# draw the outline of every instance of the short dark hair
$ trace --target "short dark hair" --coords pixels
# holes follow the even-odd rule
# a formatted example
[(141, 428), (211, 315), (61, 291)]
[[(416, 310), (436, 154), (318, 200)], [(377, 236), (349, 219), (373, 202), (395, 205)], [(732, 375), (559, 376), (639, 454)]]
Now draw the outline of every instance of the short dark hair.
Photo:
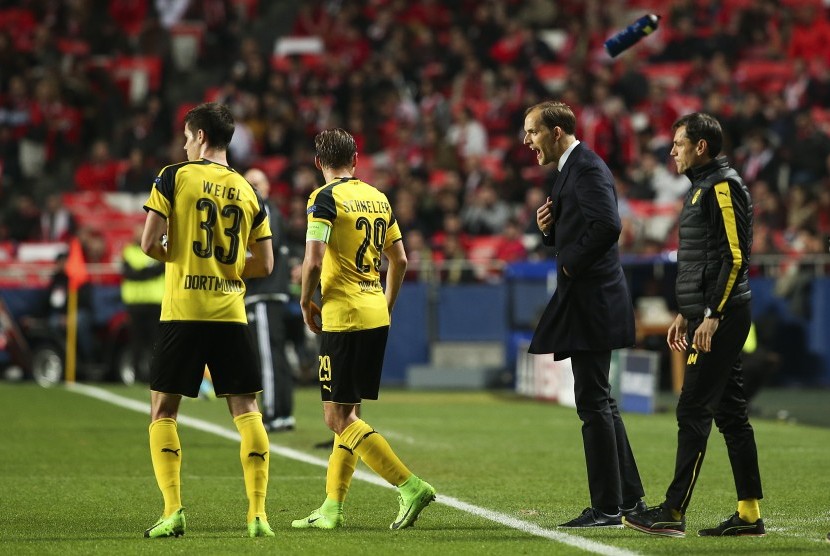
[(677, 129), (685, 126), (685, 132), (686, 136), (693, 144), (697, 144), (701, 139), (705, 140), (707, 144), (707, 153), (711, 158), (715, 158), (721, 151), (723, 143), (723, 136), (722, 127), (716, 118), (704, 113), (696, 112), (684, 116), (678, 119), (672, 126), (672, 131), (676, 132)]
[(335, 128), (321, 131), (315, 138), (315, 144), (316, 154), (322, 167), (331, 168), (342, 168), (352, 165), (357, 149), (356, 143), (354, 137), (346, 131), (340, 128)]
[(207, 142), (211, 147), (226, 151), (235, 131), (234, 119), (228, 106), (219, 103), (211, 102), (201, 104), (188, 111), (183, 121), (194, 136), (201, 128), (207, 137)]
[(547, 127), (551, 129), (558, 126), (568, 135), (574, 135), (576, 128), (576, 118), (571, 108), (566, 103), (555, 101), (544, 101), (528, 108), (525, 112), (525, 116), (537, 109), (541, 109), (541, 119), (543, 124)]

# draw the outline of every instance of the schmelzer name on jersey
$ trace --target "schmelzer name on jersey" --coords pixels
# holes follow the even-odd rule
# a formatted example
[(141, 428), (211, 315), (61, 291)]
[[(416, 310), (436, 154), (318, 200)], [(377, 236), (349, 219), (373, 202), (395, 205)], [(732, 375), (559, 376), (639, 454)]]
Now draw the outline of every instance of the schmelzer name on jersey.
[(241, 200), (240, 191), (234, 187), (229, 187), (219, 184), (212, 183), (206, 180), (203, 180), (203, 192), (217, 196), (226, 198), (230, 200)]
[(244, 292), (243, 282), (240, 280), (229, 280), (217, 276), (199, 275), (185, 275), (184, 280), (184, 289), (215, 291), (228, 292)]
[(387, 202), (372, 200), (359, 200), (351, 199), (342, 201), (341, 204), (344, 213), (357, 212), (373, 214), (387, 214), (391, 212), (390, 204)]
[(360, 281), (359, 284), (361, 291), (366, 292), (381, 291), (382, 289), (381, 285), (379, 280), (375, 280), (373, 281)]

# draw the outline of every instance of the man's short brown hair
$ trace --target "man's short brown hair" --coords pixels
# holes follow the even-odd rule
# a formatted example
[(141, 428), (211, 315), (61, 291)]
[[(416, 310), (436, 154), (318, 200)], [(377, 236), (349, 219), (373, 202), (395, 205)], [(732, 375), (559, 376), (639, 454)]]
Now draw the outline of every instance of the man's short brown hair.
[(550, 129), (559, 126), (566, 135), (575, 135), (576, 125), (576, 119), (572, 110), (567, 104), (556, 101), (545, 101), (532, 106), (526, 110), (525, 116), (538, 109), (541, 111), (541, 120), (544, 125)]
[(354, 157), (357, 152), (356, 142), (351, 134), (340, 128), (335, 128), (322, 131), (315, 138), (315, 142), (316, 154), (322, 167), (331, 168), (341, 168), (353, 165)]

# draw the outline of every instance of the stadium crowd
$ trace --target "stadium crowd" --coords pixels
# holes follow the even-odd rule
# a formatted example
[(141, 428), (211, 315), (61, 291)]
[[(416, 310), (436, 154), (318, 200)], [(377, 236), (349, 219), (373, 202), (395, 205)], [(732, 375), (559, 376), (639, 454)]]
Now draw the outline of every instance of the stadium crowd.
[[(577, 112), (578, 135), (604, 159), (616, 176), (624, 228), (621, 246), (624, 253), (659, 253), (676, 247), (675, 221), (688, 181), (674, 172), (669, 155), (671, 123), (684, 113), (701, 109), (719, 118), (727, 135), (726, 153), (751, 187), (756, 215), (754, 253), (825, 253), (830, 227), (830, 12), (819, 0), (674, 0), (669, 3), (629, 0), (624, 2), (519, 0), (419, 0), (311, 0), (300, 3), (282, 41), (276, 35), (275, 4), (250, 0), (72, 0), (0, 0), (0, 164), (2, 168), (0, 240), (5, 244), (64, 238), (76, 232), (100, 240), (100, 233), (85, 231), (85, 211), (59, 217), (58, 193), (65, 201), (77, 192), (124, 192), (146, 197), (158, 168), (183, 159), (181, 118), (185, 110), (205, 100), (229, 103), (238, 122), (229, 155), (237, 171), (260, 167), (273, 180), (272, 197), (285, 214), (290, 241), (304, 242), (306, 199), (320, 179), (313, 165), (313, 136), (323, 128), (344, 127), (356, 137), (360, 154), (357, 174), (389, 195), (415, 265), (425, 273), (433, 262), (488, 258), (509, 262), (546, 256), (536, 243), (535, 210), (546, 197), (547, 177), (521, 139), (524, 108), (549, 97), (564, 100)], [(614, 60), (603, 50), (603, 42), (611, 33), (651, 10), (662, 15), (659, 31)], [(464, 265), (440, 264), (445, 282), (481, 279)], [(91, 255), (105, 260), (118, 252), (99, 248)]]

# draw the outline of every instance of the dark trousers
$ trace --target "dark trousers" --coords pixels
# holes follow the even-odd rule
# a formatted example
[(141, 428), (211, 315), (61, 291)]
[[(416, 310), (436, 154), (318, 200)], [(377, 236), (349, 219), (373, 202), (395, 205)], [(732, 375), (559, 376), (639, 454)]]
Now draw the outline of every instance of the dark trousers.
[(265, 422), (280, 418), (291, 416), (293, 411), (293, 394), (294, 382), (292, 370), (286, 356), (285, 345), (285, 326), (284, 322), (285, 304), (280, 301), (258, 301), (247, 307), (249, 322), (257, 349), (262, 375), (262, 413)]
[(592, 507), (606, 511), (610, 511), (624, 504), (629, 504), (643, 497), (644, 491), (636, 464), (616, 402), (611, 396), (609, 378), (611, 351), (606, 351), (592, 352), (573, 352), (571, 356), (574, 379), (574, 387), (577, 412), (583, 424), (582, 433)]
[[(678, 443), (674, 478), (666, 493), (665, 506), (685, 512), (689, 504), (704, 458), (713, 420), (724, 437), (739, 500), (763, 497), (754, 432), (748, 420), (747, 403), (744, 392), (740, 354), (750, 327), (750, 307), (746, 305), (729, 311), (720, 323), (712, 339), (712, 350), (707, 353), (699, 353), (692, 347), (688, 350), (685, 377), (676, 412), (678, 424)], [(689, 321), (688, 341), (691, 347), (694, 331), (700, 325), (699, 321)]]

